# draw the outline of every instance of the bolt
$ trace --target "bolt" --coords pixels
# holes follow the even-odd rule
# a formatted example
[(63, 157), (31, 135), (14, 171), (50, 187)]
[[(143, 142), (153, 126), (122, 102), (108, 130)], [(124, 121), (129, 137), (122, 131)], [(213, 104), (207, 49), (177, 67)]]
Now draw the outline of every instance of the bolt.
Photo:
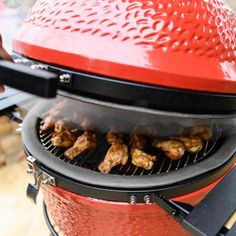
[(131, 205), (135, 205), (137, 200), (137, 197), (134, 195), (132, 195), (131, 197), (130, 195), (129, 202)]
[(32, 164), (36, 162), (36, 160), (33, 156), (29, 156), (25, 159), (31, 164)]
[(48, 66), (47, 65), (39, 64), (33, 64), (32, 66), (31, 64), (31, 69), (35, 69), (33, 70), (38, 69), (48, 70)]
[(177, 212), (176, 211), (172, 211), (172, 215), (175, 217), (177, 214)]
[(28, 174), (33, 174), (34, 173), (33, 169), (28, 168), (27, 171)]
[(59, 76), (60, 82), (61, 83), (70, 83), (71, 81), (71, 75), (67, 74), (63, 74)]
[(149, 195), (145, 195), (144, 198), (145, 203), (147, 204), (151, 204), (151, 196)]
[(29, 62), (27, 59), (14, 59), (14, 62), (17, 64), (25, 64)]
[(52, 179), (53, 178), (49, 177), (45, 179), (41, 182), (45, 185), (49, 184), (52, 180)]

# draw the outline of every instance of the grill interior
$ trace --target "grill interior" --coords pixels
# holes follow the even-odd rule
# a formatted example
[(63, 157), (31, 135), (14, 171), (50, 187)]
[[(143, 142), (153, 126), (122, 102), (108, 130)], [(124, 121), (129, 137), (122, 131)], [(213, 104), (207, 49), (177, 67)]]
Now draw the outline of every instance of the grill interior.
[[(148, 171), (138, 167), (134, 166), (131, 162), (131, 157), (128, 161), (125, 166), (119, 165), (113, 168), (110, 172), (110, 174), (119, 175), (127, 175), (131, 176), (138, 175), (140, 176), (145, 175), (152, 175), (156, 174), (167, 173), (171, 171), (177, 171), (178, 169), (185, 168), (190, 165), (194, 164), (205, 159), (209, 158), (215, 150), (219, 147), (220, 143), (219, 141), (220, 133), (216, 125), (212, 126), (213, 133), (213, 137), (209, 140), (204, 142), (204, 146), (202, 150), (197, 153), (193, 154), (185, 152), (184, 156), (180, 160), (174, 161), (170, 160), (163, 152), (149, 145), (146, 151), (151, 154), (157, 156), (157, 160), (156, 160), (152, 169)], [(102, 133), (97, 133), (97, 144), (96, 148), (85, 153), (82, 153), (72, 160), (69, 159), (64, 156), (64, 149), (60, 149), (53, 146), (51, 142), (52, 133), (45, 134), (40, 132), (40, 127), (43, 123), (43, 121), (39, 121), (38, 130), (38, 134), (40, 141), (46, 150), (58, 158), (69, 164), (89, 169), (95, 171), (99, 172), (98, 167), (103, 160), (110, 146), (106, 140), (106, 134)], [(128, 144), (128, 137), (126, 137), (127, 141)]]

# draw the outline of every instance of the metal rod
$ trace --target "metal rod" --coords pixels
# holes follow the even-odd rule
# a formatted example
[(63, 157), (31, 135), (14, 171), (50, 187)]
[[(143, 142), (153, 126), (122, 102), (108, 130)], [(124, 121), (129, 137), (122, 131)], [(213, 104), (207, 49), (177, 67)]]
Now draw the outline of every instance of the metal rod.
[(163, 158), (163, 159), (162, 163), (158, 172), (158, 174), (160, 174), (166, 160), (166, 158)]

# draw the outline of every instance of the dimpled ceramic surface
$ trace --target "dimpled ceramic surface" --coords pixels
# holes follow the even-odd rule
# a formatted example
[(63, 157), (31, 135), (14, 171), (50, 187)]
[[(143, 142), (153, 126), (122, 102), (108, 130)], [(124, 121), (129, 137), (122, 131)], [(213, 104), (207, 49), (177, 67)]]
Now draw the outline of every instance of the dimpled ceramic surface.
[(161, 0), (157, 1), (141, 0), (89, 0), (69, 1), (54, 0), (48, 1), (40, 0), (35, 5), (15, 39), (14, 44), (14, 50), (30, 57), (52, 63), (81, 70), (105, 75), (127, 80), (171, 87), (217, 92), (236, 93), (236, 17), (232, 10), (219, 0), (201, 0), (197, 1), (183, 0)]
[(59, 235), (72, 236), (140, 236), (190, 236), (174, 219), (155, 204), (146, 205), (144, 204), (138, 204), (134, 206), (126, 203), (120, 203), (105, 201), (89, 198), (74, 194), (59, 188), (44, 187), (44, 199), (50, 216), (54, 223), (54, 226), (58, 229), (60, 233)]
[[(60, 234), (58, 235), (73, 236), (147, 236), (190, 236), (190, 234), (174, 219), (169, 215), (165, 211), (155, 204), (140, 204), (132, 205), (128, 203), (122, 202), (106, 201), (88, 197), (86, 197), (70, 192), (70, 190), (48, 185), (42, 185), (44, 198), (50, 218), (53, 222), (55, 227), (59, 230)], [(190, 204), (194, 206), (198, 204), (228, 173), (226, 174), (214, 182), (196, 191), (174, 198), (173, 200)], [(232, 166), (229, 171), (233, 168)]]

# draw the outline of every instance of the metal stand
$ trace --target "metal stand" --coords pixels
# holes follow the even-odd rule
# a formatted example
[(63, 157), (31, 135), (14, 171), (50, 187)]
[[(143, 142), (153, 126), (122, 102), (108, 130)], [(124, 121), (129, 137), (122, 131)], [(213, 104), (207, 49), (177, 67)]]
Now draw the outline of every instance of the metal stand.
[(59, 236), (59, 234), (55, 231), (54, 227), (50, 221), (47, 211), (47, 208), (45, 203), (43, 201), (43, 212), (45, 220), (50, 231), (51, 235), (52, 236)]

